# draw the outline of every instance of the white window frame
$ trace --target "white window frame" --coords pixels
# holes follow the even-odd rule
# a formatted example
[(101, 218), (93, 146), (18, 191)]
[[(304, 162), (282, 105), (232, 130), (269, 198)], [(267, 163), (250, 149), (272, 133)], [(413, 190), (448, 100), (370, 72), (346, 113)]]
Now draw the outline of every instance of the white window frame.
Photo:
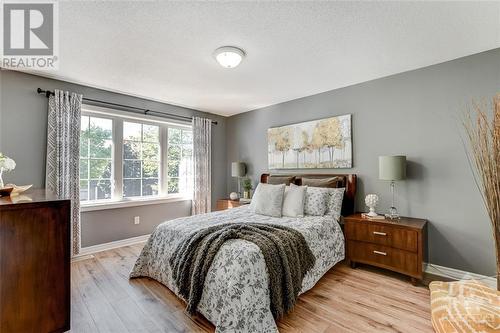
[[(81, 212), (147, 205), (181, 201), (192, 200), (192, 194), (177, 193), (175, 194), (168, 194), (168, 186), (167, 182), (168, 168), (167, 158), (168, 146), (168, 128), (188, 129), (192, 130), (191, 124), (183, 122), (165, 121), (165, 118), (135, 114), (128, 112), (107, 108), (88, 105), (82, 105), (82, 116), (97, 117), (109, 119), (113, 120), (113, 131), (112, 135), (113, 147), (112, 153), (113, 157), (112, 166), (112, 199), (91, 200), (87, 201), (80, 201), (81, 208)], [(159, 126), (160, 154), (159, 187), (159, 194), (154, 196), (134, 197), (123, 197), (123, 121), (134, 122), (150, 125)]]

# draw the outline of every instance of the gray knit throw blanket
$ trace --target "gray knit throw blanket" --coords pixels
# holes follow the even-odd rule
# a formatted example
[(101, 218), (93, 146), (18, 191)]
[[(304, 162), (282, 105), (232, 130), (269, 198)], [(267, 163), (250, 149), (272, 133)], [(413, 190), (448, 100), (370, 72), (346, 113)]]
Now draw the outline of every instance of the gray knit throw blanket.
[(174, 281), (179, 289), (179, 293), (187, 302), (186, 311), (190, 314), (194, 314), (202, 295), (206, 275), (219, 249), (229, 239), (243, 239), (254, 243), (260, 248), (266, 263), (269, 276), (269, 283), (271, 310), (274, 318), (280, 318), (292, 309), (301, 290), (303, 277), (315, 265), (315, 258), (302, 234), (294, 229), (279, 225), (255, 223), (227, 223), (199, 230), (182, 241), (175, 250), (170, 260)]

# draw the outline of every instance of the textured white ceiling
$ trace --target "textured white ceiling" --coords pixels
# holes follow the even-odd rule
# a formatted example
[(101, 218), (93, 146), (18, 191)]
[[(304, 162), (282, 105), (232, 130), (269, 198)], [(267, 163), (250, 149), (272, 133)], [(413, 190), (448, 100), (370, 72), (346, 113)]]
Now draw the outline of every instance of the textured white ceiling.
[[(60, 69), (54, 76), (66, 80), (224, 115), (230, 115), (409, 70), (500, 47), (500, 2), (153, 2), (75, 2), (65, 1), (60, 3)], [(212, 57), (213, 50), (223, 45), (233, 45), (243, 48), (248, 55), (239, 67), (230, 70), (220, 67)]]

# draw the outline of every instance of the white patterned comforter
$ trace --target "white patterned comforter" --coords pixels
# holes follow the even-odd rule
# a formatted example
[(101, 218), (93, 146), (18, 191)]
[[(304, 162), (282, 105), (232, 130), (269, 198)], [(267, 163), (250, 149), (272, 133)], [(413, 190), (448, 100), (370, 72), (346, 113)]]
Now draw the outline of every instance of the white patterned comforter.
[[(332, 216), (308, 216), (301, 218), (275, 218), (252, 213), (247, 206), (222, 211), (171, 220), (159, 225), (150, 237), (136, 263), (130, 277), (147, 276), (160, 282), (178, 295), (178, 291), (172, 279), (169, 258), (181, 240), (197, 230), (213, 225), (230, 222), (243, 223), (249, 222), (268, 223), (284, 225), (295, 229), (302, 233), (316, 259), (315, 267), (304, 277), (301, 294), (310, 289), (335, 264), (344, 259), (345, 251), (343, 234), (337, 221)], [(216, 332), (279, 332), (270, 310), (267, 267), (259, 248), (253, 243), (237, 239), (227, 241), (218, 252), (208, 272), (203, 289), (203, 294), (197, 310), (216, 326)]]

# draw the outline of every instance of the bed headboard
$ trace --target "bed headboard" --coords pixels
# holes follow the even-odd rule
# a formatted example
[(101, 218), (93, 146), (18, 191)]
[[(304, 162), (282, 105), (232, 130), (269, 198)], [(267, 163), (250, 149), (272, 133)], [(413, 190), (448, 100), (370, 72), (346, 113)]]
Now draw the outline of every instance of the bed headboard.
[[(320, 179), (336, 177), (340, 177), (342, 180), (340, 185), (339, 183), (339, 187), (345, 187), (346, 189), (344, 195), (343, 203), (341, 212), (343, 216), (346, 216), (354, 213), (354, 205), (356, 192), (357, 174), (274, 174), (277, 176), (291, 176), (295, 177), (294, 183), (297, 185), (302, 185), (302, 177), (309, 178)], [(269, 178), (270, 174), (266, 173), (263, 173), (260, 178), (260, 182), (267, 183)]]

